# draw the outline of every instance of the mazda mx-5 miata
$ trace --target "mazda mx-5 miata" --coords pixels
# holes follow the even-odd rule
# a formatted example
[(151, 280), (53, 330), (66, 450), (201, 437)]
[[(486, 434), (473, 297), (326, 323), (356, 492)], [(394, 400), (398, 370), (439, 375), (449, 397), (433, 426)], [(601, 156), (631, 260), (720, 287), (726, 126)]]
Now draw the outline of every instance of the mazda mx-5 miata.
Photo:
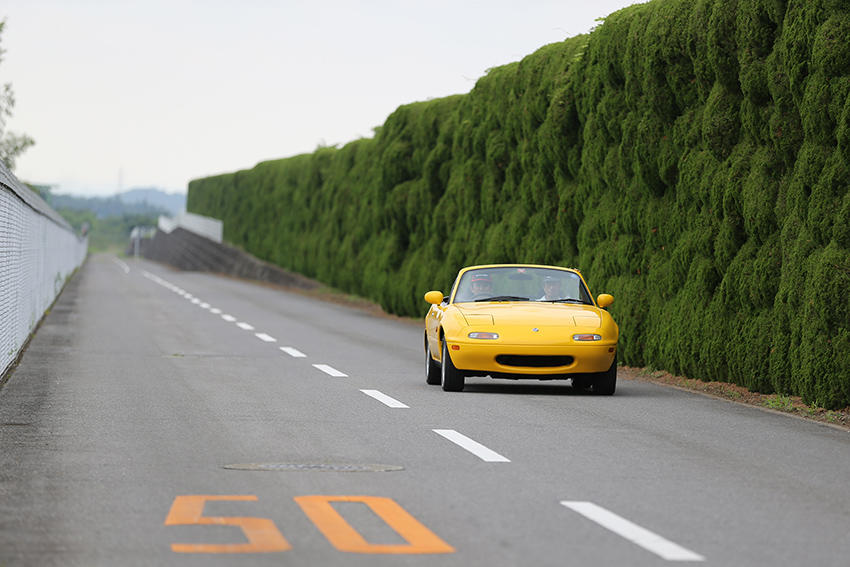
[(431, 305), (425, 320), (426, 383), (440, 384), (445, 391), (461, 391), (465, 385), (465, 378), (471, 376), (517, 379), (571, 379), (574, 388), (602, 395), (612, 395), (616, 389), (618, 326), (605, 308), (613, 303), (613, 295), (601, 294), (594, 300), (579, 270), (553, 266), (514, 264), (468, 266), (460, 271), (448, 296), (439, 291), (430, 291), (423, 296)]

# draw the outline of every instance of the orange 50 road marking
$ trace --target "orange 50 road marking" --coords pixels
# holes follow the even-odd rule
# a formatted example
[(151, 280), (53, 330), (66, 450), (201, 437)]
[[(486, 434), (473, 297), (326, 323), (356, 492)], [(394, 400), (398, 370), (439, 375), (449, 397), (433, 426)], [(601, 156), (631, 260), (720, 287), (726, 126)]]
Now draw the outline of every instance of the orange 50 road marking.
[[(428, 554), (451, 553), (455, 550), (409, 514), (391, 498), (363, 496), (332, 496), (314, 495), (296, 497), (295, 500), (304, 512), (323, 534), (339, 551), (357, 553), (386, 554)], [(405, 540), (408, 544), (394, 545), (370, 544), (331, 506), (330, 502), (359, 502), (365, 504)]]
[(172, 551), (182, 553), (242, 553), (277, 552), (289, 550), (291, 546), (278, 530), (271, 519), (250, 517), (202, 517), (205, 501), (256, 501), (258, 497), (251, 495), (184, 495), (176, 497), (164, 525), (222, 525), (239, 526), (250, 542), (242, 544), (172, 544)]
[[(412, 516), (393, 500), (385, 497), (308, 495), (295, 498), (296, 503), (331, 544), (341, 552), (369, 554), (430, 554), (453, 553), (454, 549)], [(206, 501), (257, 501), (257, 497), (252, 495), (181, 495), (176, 497), (165, 522), (165, 526), (184, 525), (227, 525), (241, 528), (248, 542), (239, 544), (171, 544), (172, 551), (180, 553), (254, 553), (283, 552), (292, 548), (271, 519), (252, 517), (206, 517), (202, 515)], [(404, 540), (407, 544), (375, 544), (367, 542), (332, 506), (331, 502), (352, 502), (365, 504)]]

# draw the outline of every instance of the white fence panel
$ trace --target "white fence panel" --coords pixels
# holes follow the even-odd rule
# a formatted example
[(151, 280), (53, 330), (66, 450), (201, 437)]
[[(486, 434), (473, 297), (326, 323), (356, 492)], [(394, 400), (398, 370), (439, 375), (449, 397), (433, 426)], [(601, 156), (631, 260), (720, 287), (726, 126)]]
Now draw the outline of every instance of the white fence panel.
[(70, 275), (81, 265), (87, 254), (88, 239), (78, 237), (67, 223), (40, 198), (17, 180), (0, 163), (0, 377), (4, 374), (15, 360), (33, 330), (59, 293)]

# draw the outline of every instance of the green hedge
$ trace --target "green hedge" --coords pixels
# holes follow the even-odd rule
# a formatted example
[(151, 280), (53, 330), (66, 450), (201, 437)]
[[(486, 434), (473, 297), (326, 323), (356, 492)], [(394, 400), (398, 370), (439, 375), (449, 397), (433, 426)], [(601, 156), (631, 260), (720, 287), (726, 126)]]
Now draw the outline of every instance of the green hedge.
[(190, 182), (188, 210), (224, 219), (225, 239), (262, 258), (347, 291), (371, 298), (393, 313), (416, 316), (424, 313), (423, 291), (448, 288), (458, 268), (473, 263), (519, 261), (582, 267), (596, 293), (607, 291), (618, 297), (611, 311), (622, 327), (621, 361), (703, 379), (731, 381), (757, 391), (795, 394), (829, 409), (850, 404), (850, 41), (850, 13), (844, 0), (657, 0), (618, 11), (590, 34), (547, 46), (517, 62), (489, 70), (469, 94), (401, 106), (370, 138), (300, 156), (260, 164), (249, 170)]

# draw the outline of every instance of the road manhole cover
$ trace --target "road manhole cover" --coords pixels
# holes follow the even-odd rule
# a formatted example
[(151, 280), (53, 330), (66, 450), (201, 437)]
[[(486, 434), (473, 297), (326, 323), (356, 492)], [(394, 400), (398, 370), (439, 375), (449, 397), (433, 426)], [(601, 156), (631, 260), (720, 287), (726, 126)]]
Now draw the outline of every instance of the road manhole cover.
[(280, 472), (297, 471), (330, 472), (387, 472), (405, 470), (402, 466), (379, 464), (357, 464), (335, 463), (292, 463), (285, 462), (281, 463), (254, 463), (234, 464), (224, 465), (223, 468), (234, 470), (267, 471), (276, 471)]

